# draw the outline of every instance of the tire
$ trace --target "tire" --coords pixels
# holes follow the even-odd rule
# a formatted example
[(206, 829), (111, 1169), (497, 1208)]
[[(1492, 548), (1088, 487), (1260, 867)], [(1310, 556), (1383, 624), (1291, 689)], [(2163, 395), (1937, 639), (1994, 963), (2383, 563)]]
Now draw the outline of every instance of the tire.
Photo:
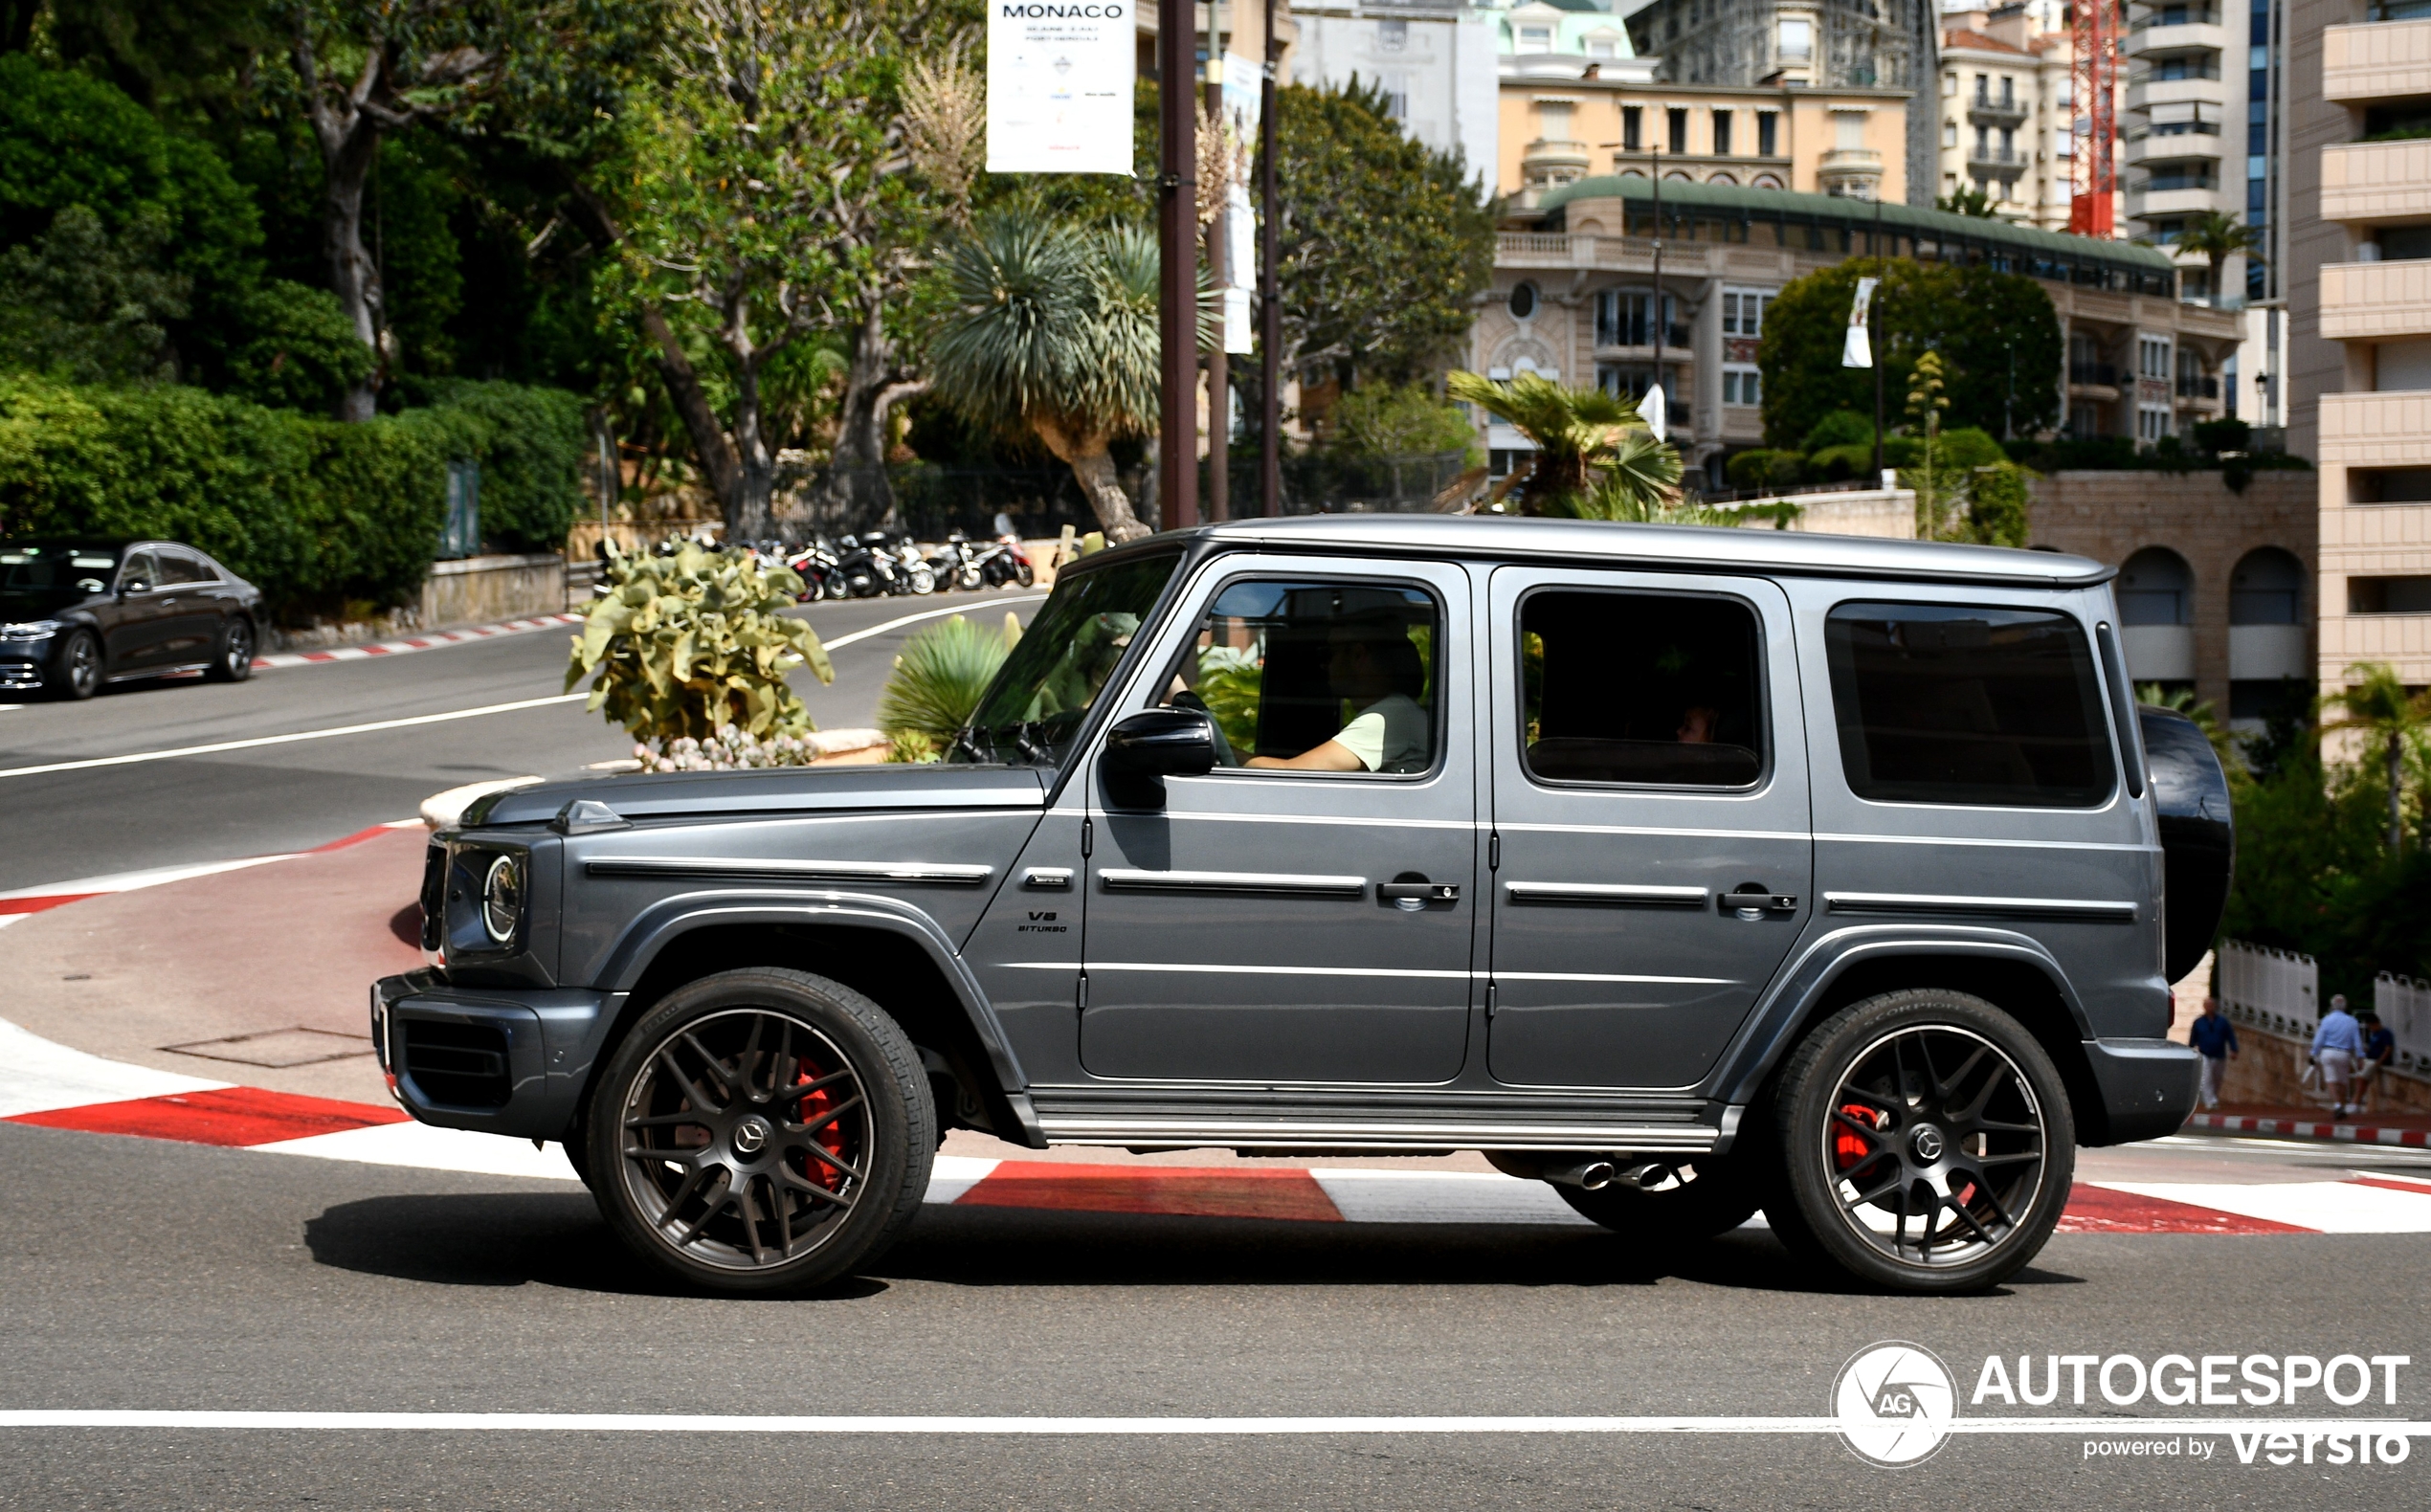
[(1749, 1169), (1735, 1159), (1669, 1160), (1640, 1164), (1606, 1187), (1593, 1190), (1552, 1183), (1555, 1192), (1578, 1213), (1609, 1229), (1658, 1243), (1689, 1244), (1706, 1240), (1743, 1225), (1760, 1207), (1762, 1193)]
[(238, 614), (231, 617), (220, 633), (213, 660), (206, 671), (206, 679), (223, 682), (236, 682), (248, 679), (252, 676), (255, 648), (253, 625), (245, 616)]
[(2030, 1261), (2050, 1236), (2069, 1195), (2075, 1145), (2072, 1116), (2058, 1071), (2036, 1038), (2000, 1009), (1968, 993), (1929, 989), (1896, 991), (1855, 1004), (1816, 1028), (1792, 1055), (1779, 1078), (1760, 1147), (1767, 1161), (1765, 1211), (1775, 1234), (1801, 1261), (1827, 1261), (1862, 1283), (1901, 1292), (1935, 1295), (1977, 1290), (1998, 1283)]
[(648, 1012), (622, 1040), (591, 1094), (586, 1131), (591, 1184), (604, 1217), (629, 1249), (659, 1270), (705, 1291), (758, 1294), (821, 1285), (877, 1257), (915, 1215), (926, 1190), (937, 1139), (931, 1090), (918, 1054), (899, 1026), (869, 999), (829, 980), (797, 970), (757, 967), (724, 972), (685, 985)]
[(927, 596), (937, 591), (938, 581), (933, 569), (924, 563), (910, 567), (906, 569), (910, 590), (914, 595)]
[(1034, 586), (1036, 575), (1035, 568), (1024, 554), (1016, 559), (1015, 572), (1020, 586), (1026, 588)]
[(954, 587), (965, 591), (977, 591), (983, 587), (982, 572), (975, 564), (966, 563), (957, 568), (954, 577)]
[(73, 700), (89, 700), (99, 691), (105, 673), (104, 654), (97, 637), (89, 630), (78, 629), (70, 633), (56, 651), (55, 663), (45, 678), (47, 688), (55, 698)]

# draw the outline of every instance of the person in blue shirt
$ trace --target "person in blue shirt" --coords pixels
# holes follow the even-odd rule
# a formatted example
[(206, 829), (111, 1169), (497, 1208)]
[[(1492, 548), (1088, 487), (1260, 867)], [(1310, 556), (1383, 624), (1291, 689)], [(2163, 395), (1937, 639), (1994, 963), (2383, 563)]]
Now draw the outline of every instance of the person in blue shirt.
[(2320, 1021), (2311, 1044), (2312, 1056), (2322, 1075), (2324, 1090), (2332, 1097), (2334, 1117), (2345, 1117), (2354, 1110), (2351, 1105), (2354, 1072), (2364, 1051), (2363, 1036), (2343, 994), (2333, 994), (2330, 1010)]
[(2239, 1055), (2239, 1042), (2233, 1024), (2219, 1013), (2217, 998), (2206, 997), (2201, 1013), (2190, 1026), (2190, 1043), (2200, 1055), (2199, 1101), (2204, 1109), (2218, 1108), (2225, 1063)]
[(2357, 1076), (2358, 1094), (2356, 1100), (2359, 1108), (2377, 1100), (2383, 1076), (2394, 1058), (2396, 1046), (2394, 1033), (2383, 1025), (2373, 1011), (2367, 1010), (2356, 1015), (2363, 1034), (2361, 1063)]

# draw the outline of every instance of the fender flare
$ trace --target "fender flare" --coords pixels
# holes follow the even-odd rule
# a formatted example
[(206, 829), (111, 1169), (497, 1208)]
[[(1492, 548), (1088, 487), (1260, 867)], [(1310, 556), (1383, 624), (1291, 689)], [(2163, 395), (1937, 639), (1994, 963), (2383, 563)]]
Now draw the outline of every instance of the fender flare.
[(611, 951), (597, 986), (623, 998), (632, 992), (665, 947), (699, 928), (750, 924), (815, 923), (877, 929), (915, 943), (938, 968), (987, 1056), (1000, 1091), (1013, 1104), (1017, 1117), (1029, 1121), (1026, 1077), (986, 995), (948, 937), (926, 912), (885, 896), (836, 891), (774, 893), (748, 889), (722, 889), (679, 895), (658, 901), (634, 917)]
[(2047, 980), (2067, 1013), (2081, 1041), (2095, 1037), (2085, 1006), (2052, 953), (2039, 941), (2016, 931), (1983, 926), (1856, 925), (1820, 934), (1782, 971), (1719, 1060), (1711, 1096), (1714, 1101), (1732, 1107), (1748, 1105), (1795, 1039), (1795, 1032), (1808, 1016), (1810, 1006), (1853, 967), (1901, 957), (1960, 957), (2033, 967)]

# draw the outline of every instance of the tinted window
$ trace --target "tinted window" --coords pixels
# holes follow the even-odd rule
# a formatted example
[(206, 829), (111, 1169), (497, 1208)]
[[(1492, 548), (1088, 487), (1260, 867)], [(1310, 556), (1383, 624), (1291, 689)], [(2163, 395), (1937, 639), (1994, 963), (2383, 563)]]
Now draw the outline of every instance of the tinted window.
[(1070, 570), (1060, 575), (1053, 591), (983, 696), (966, 737), (948, 750), (948, 760), (1059, 764), (1092, 703), (1131, 645), (1132, 638), (1153, 608), (1181, 558), (1162, 553), (1106, 567)]
[(2057, 612), (1974, 607), (1854, 603), (1836, 607), (1827, 621), (1827, 646), (1842, 761), (1851, 789), (1861, 797), (1885, 801), (2056, 808), (2096, 806), (2111, 793), (2114, 772), (2088, 638), (2074, 619)]
[(1432, 768), (1437, 748), (1434, 655), (1440, 616), (1434, 597), (1417, 589), (1380, 583), (1249, 580), (1228, 584), (1208, 609), (1167, 690), (1166, 703), (1206, 709), (1224, 737), (1226, 765), (1327, 772), (1422, 773)]
[(122, 587), (140, 583), (156, 588), (160, 582), (158, 562), (149, 550), (129, 553), (123, 564), (120, 583)]
[(171, 547), (162, 547), (155, 552), (160, 566), (162, 586), (197, 584), (212, 580), (213, 576), (200, 562), (188, 552)]
[(1526, 762), (1531, 774), (1544, 780), (1739, 788), (1756, 781), (1763, 767), (1764, 738), (1758, 625), (1753, 611), (1742, 602), (1722, 598), (1590, 591), (1540, 591), (1526, 598), (1521, 611)]

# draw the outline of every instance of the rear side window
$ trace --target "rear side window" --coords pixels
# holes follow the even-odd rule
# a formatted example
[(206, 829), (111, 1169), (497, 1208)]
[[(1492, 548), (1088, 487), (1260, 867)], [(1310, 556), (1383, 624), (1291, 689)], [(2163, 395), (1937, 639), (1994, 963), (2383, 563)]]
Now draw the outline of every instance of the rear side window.
[(1545, 590), (1528, 595), (1521, 609), (1524, 752), (1529, 774), (1540, 781), (1734, 788), (1754, 784), (1764, 768), (1764, 740), (1758, 627), (1753, 611), (1745, 602), (1716, 597), (1586, 590)]
[(1883, 801), (2043, 808), (2093, 808), (2108, 799), (2115, 780), (2092, 653), (2083, 628), (2071, 617), (2053, 611), (1943, 605), (1848, 603), (1834, 608), (1827, 621), (1826, 639), (1842, 762), (1851, 789), (1860, 797)]

